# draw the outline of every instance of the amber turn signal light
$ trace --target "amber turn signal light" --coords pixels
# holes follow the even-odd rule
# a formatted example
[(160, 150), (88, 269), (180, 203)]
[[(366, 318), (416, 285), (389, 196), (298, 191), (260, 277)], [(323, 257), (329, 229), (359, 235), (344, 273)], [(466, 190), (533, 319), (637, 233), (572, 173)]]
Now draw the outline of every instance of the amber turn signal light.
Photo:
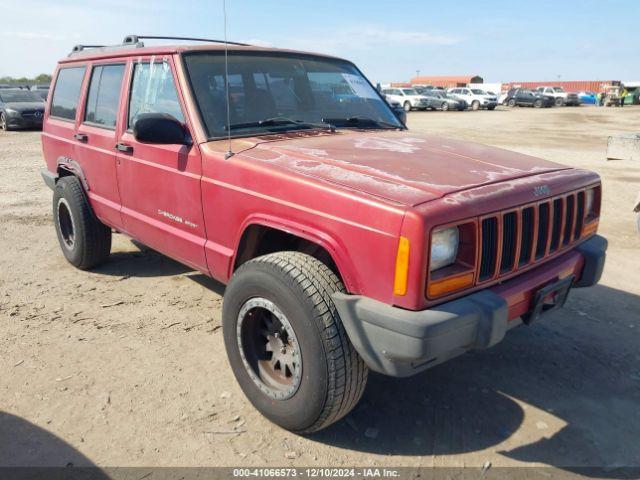
[(429, 297), (433, 298), (457, 291), (470, 286), (473, 284), (474, 276), (474, 272), (470, 272), (451, 277), (447, 277), (439, 280), (431, 281), (428, 287), (428, 293)]
[(400, 237), (397, 252), (394, 285), (394, 295), (404, 296), (407, 292), (409, 259), (410, 246), (408, 238)]
[(597, 230), (599, 222), (598, 219), (595, 219), (588, 223), (587, 223), (583, 226), (582, 233), (582, 237), (595, 233)]

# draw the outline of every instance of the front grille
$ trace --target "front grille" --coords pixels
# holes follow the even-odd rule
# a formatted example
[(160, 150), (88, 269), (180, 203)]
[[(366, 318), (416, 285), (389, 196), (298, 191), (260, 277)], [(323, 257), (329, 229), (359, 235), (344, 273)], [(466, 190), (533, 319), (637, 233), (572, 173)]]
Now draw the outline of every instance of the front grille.
[(585, 215), (585, 197), (584, 190), (542, 201), (534, 205), (527, 205), (519, 208), (486, 216), (481, 221), (478, 283), (486, 282), (526, 267), (568, 247), (580, 239)]
[(497, 217), (491, 217), (482, 221), (482, 232), (481, 259), (479, 277), (480, 281), (483, 281), (493, 276), (495, 266), (497, 247)]

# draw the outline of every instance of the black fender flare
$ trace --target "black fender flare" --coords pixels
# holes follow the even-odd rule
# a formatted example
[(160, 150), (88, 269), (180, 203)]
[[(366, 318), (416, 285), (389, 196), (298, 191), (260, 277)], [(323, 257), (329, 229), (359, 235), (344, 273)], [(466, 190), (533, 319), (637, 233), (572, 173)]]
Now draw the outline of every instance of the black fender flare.
[(58, 158), (56, 164), (56, 170), (60, 177), (64, 175), (60, 175), (61, 171), (65, 171), (72, 175), (78, 177), (85, 191), (89, 191), (90, 189), (89, 184), (83, 171), (82, 168), (78, 162), (68, 157), (62, 156)]

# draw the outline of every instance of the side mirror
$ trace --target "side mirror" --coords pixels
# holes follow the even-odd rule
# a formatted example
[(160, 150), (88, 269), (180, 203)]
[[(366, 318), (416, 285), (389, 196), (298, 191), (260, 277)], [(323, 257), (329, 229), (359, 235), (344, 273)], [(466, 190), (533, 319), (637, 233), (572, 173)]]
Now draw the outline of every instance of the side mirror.
[(174, 117), (168, 114), (156, 113), (144, 113), (137, 116), (133, 129), (133, 133), (136, 140), (144, 143), (167, 144), (173, 144), (184, 145), (189, 143), (187, 139), (187, 134), (182, 124)]

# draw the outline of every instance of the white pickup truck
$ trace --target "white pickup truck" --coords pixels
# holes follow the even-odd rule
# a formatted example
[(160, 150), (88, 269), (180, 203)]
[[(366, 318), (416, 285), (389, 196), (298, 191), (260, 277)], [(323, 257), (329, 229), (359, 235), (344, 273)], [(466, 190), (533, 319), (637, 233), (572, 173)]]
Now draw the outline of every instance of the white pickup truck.
[(382, 92), (389, 100), (398, 102), (403, 106), (404, 110), (408, 112), (413, 109), (427, 110), (428, 104), (428, 99), (422, 95), (420, 95), (414, 88), (387, 88), (382, 90)]
[(486, 109), (493, 110), (497, 107), (497, 97), (494, 95), (488, 94), (482, 90), (471, 88), (464, 88), (451, 88), (447, 90), (447, 93), (459, 99), (465, 100), (472, 110)]
[(562, 87), (554, 86), (540, 86), (535, 91), (543, 95), (554, 97), (556, 106), (579, 106), (581, 103), (579, 97), (576, 93), (570, 93), (565, 91)]

